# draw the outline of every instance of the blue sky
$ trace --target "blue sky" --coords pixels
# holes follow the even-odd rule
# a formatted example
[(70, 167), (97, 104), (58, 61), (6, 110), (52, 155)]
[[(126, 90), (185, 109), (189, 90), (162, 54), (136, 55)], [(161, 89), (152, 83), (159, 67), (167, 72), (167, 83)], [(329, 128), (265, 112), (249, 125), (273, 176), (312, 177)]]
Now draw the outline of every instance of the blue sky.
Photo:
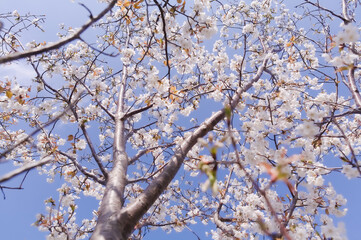
[[(44, 201), (51, 196), (57, 199), (58, 193), (56, 189), (60, 187), (62, 183), (60, 179), (56, 179), (54, 183), (48, 184), (45, 176), (38, 175), (35, 171), (31, 171), (28, 175), (23, 185), (24, 190), (5, 190), (6, 200), (0, 192), (0, 222), (1, 238), (9, 240), (43, 239), (46, 234), (38, 231), (36, 227), (30, 226), (35, 220), (36, 213), (43, 213), (45, 208)], [(0, 13), (12, 12), (16, 8), (20, 15), (29, 12), (36, 14), (46, 14), (46, 24), (43, 25), (45, 32), (38, 31), (24, 32), (24, 42), (35, 40), (55, 41), (59, 38), (55, 35), (59, 30), (59, 24), (63, 23), (68, 26), (78, 27), (83, 23), (88, 20), (88, 12), (81, 6), (68, 0), (43, 0), (23, 1), (15, 0), (11, 1), (7, 0), (0, 0)], [(325, 179), (328, 181), (332, 180), (332, 183), (338, 193), (342, 194), (348, 200), (347, 207), (349, 210), (347, 216), (334, 220), (345, 222), (349, 239), (359, 239), (361, 224), (360, 218), (361, 214), (361, 191), (359, 191), (360, 179), (348, 180), (343, 176), (334, 174)], [(31, 71), (25, 67), (20, 65), (8, 67), (0, 66), (0, 77), (6, 75), (15, 74), (20, 82), (25, 83), (31, 79), (32, 75)], [(96, 203), (93, 199), (85, 198), (79, 206), (77, 214), (78, 219), (91, 215), (89, 209), (93, 209)], [(172, 233), (172, 239), (197, 239), (190, 231), (184, 230), (182, 234)], [(94, 0), (82, 1), (92, 10), (94, 14), (98, 13), (104, 5), (100, 5)], [(165, 239), (170, 236), (159, 230), (152, 233), (146, 239)], [(208, 227), (200, 226), (196, 226), (192, 229), (200, 235), (202, 239), (207, 239), (203, 232)], [(10, 186), (14, 187), (18, 186), (22, 179), (23, 175), (6, 183), (6, 186)], [(1, 176), (12, 168), (8, 165), (1, 165), (0, 171)], [(339, 5), (337, 1), (332, 1), (336, 10)], [(331, 1), (327, 1), (329, 7)]]

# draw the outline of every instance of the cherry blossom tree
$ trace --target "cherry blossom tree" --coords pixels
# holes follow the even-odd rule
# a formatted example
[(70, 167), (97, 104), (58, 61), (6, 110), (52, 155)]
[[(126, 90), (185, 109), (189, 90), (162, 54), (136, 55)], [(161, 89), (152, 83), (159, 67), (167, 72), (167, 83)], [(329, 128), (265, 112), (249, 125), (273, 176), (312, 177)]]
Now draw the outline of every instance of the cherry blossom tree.
[[(37, 215), (34, 225), (43, 231), (49, 231), (48, 239), (141, 239), (151, 230), (160, 228), (166, 232), (191, 230), (194, 224), (209, 224), (209, 234), (214, 239), (256, 239), (261, 236), (289, 239), (343, 239), (346, 235), (342, 224), (334, 225), (334, 217), (346, 215), (346, 199), (334, 190), (332, 183), (325, 181), (325, 175), (343, 174), (348, 178), (360, 178), (361, 97), (358, 87), (361, 77), (361, 47), (359, 27), (359, 0), (340, 0), (338, 12), (321, 2), (305, 0), (287, 5), (287, 1), (256, 0), (252, 1), (169, 0), (98, 0), (104, 9), (95, 15), (84, 5), (89, 14), (89, 21), (80, 27), (63, 25), (59, 31), (59, 41), (54, 43), (43, 42), (22, 43), (21, 36), (27, 32), (38, 31), (46, 21), (45, 17), (15, 12), (0, 14), (1, 40), (0, 63), (8, 66), (18, 61), (31, 66), (36, 76), (29, 85), (21, 85), (13, 76), (0, 78), (0, 127), (1, 164), (12, 163), (17, 167), (0, 178), (1, 190), (8, 191), (6, 181), (21, 174), (25, 175), (31, 170), (47, 175), (49, 183), (60, 176), (63, 182), (58, 198), (47, 198), (44, 212)], [(77, 208), (86, 195), (99, 200), (99, 209), (89, 209), (94, 218), (76, 219)], [(97, 37), (82, 36), (91, 29)]]

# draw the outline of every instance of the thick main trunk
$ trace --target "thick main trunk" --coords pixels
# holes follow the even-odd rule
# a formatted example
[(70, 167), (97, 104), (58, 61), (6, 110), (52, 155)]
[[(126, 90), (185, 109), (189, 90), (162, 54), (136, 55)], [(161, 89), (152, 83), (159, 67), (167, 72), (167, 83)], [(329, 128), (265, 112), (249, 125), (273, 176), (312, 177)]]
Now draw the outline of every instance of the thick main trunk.
[(116, 240), (125, 239), (119, 234), (124, 231), (121, 228), (122, 225), (119, 221), (118, 213), (121, 211), (123, 204), (123, 200), (124, 188), (126, 184), (126, 181), (124, 172), (124, 168), (121, 163), (122, 163), (121, 158), (125, 158), (127, 156), (123, 155), (115, 164), (112, 170), (109, 174), (105, 192), (102, 201), (99, 211), (99, 214), (96, 228), (91, 238), (91, 239), (96, 240), (100, 240), (105, 239), (109, 240), (112, 239)]
[[(100, 206), (98, 220), (93, 234), (91, 238), (93, 240), (117, 240), (126, 239), (127, 235), (121, 234), (124, 232), (122, 228), (123, 224), (119, 220), (119, 215), (124, 203), (124, 192), (127, 181), (126, 177), (128, 165), (128, 156), (126, 152), (126, 143), (125, 120), (123, 117), (125, 114), (125, 97), (127, 73), (127, 67), (123, 67), (122, 80), (118, 97), (117, 109), (115, 116), (115, 127), (113, 149), (113, 167), (111, 171), (108, 175), (108, 178), (104, 195)], [(129, 38), (128, 36), (127, 43)]]

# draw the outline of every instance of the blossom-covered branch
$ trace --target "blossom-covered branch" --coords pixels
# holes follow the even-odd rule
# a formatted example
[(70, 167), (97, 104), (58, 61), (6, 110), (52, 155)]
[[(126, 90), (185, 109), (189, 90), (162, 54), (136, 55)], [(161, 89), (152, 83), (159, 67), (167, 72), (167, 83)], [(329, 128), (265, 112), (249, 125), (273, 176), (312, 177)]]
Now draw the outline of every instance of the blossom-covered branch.
[(77, 39), (80, 39), (80, 35), (85, 32), (88, 28), (98, 21), (103, 17), (114, 7), (117, 2), (117, 0), (112, 0), (105, 9), (101, 11), (98, 15), (92, 18), (85, 24), (79, 28), (76, 32), (69, 36), (64, 38), (61, 40), (57, 42), (48, 44), (47, 46), (37, 48), (28, 50), (23, 52), (17, 52), (0, 58), (0, 64), (1, 64), (33, 56), (43, 53), (58, 49), (67, 44)]

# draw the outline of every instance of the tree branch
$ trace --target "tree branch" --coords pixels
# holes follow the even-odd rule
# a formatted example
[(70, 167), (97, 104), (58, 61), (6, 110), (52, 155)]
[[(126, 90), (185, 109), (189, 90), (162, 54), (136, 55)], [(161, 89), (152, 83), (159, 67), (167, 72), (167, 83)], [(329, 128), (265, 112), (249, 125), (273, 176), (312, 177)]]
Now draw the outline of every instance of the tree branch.
[(82, 166), (77, 162), (75, 158), (61, 151), (56, 151), (60, 154), (70, 159), (71, 161), (80, 172), (87, 177), (88, 177), (101, 184), (101, 185), (105, 185), (106, 181), (98, 178), (95, 174), (89, 172)]
[[(350, 22), (351, 21), (347, 18), (335, 13), (332, 11), (319, 5), (318, 3), (314, 3), (308, 0), (305, 0), (305, 2), (310, 4), (318, 8), (327, 12), (336, 17), (340, 19), (346, 24)], [(343, 11), (345, 10), (344, 3), (343, 5)]]
[(80, 127), (84, 135), (90, 149), (93, 157), (102, 173), (104, 176), (105, 180), (107, 180), (108, 176), (108, 172), (107, 172), (98, 156), (98, 155), (95, 149), (87, 131), (83, 123), (82, 125), (82, 122)]
[(353, 66), (349, 69), (348, 74), (348, 85), (350, 89), (353, 96), (353, 97), (358, 109), (361, 109), (361, 96), (356, 84), (355, 77), (355, 67)]
[(135, 110), (131, 112), (125, 114), (121, 119), (123, 121), (132, 116), (136, 114), (140, 113), (149, 109), (154, 106), (153, 105), (152, 103), (151, 105), (138, 109)]
[(0, 183), (2, 183), (9, 180), (18, 175), (22, 173), (37, 167), (48, 163), (52, 161), (52, 159), (50, 158), (45, 158), (39, 161), (30, 163), (23, 166), (6, 174), (2, 177), (0, 179)]
[(168, 40), (166, 28), (166, 22), (164, 12), (161, 6), (158, 2), (159, 1), (155, 0), (154, 1), (158, 8), (159, 9), (162, 21), (162, 28), (164, 36), (165, 49), (166, 65), (168, 70), (167, 74), (169, 79), (170, 79), (171, 70), (170, 65), (169, 55), (168, 48)]
[(147, 153), (155, 149), (160, 148), (165, 148), (170, 147), (175, 145), (175, 143), (169, 143), (171, 144), (167, 144), (158, 146), (145, 149), (138, 151), (136, 155), (132, 157), (129, 161), (129, 165), (131, 165), (132, 164), (142, 156)]
[(55, 43), (49, 44), (48, 46), (40, 48), (31, 49), (27, 51), (21, 52), (17, 52), (4, 57), (0, 57), (0, 64), (9, 62), (36, 55), (42, 53), (57, 49), (76, 39), (79, 39), (81, 34), (86, 31), (89, 27), (100, 19), (107, 13), (112, 9), (117, 2), (117, 0), (113, 0), (101, 13), (96, 16), (97, 17), (92, 18), (77, 31), (72, 35), (64, 38), (61, 40)]

